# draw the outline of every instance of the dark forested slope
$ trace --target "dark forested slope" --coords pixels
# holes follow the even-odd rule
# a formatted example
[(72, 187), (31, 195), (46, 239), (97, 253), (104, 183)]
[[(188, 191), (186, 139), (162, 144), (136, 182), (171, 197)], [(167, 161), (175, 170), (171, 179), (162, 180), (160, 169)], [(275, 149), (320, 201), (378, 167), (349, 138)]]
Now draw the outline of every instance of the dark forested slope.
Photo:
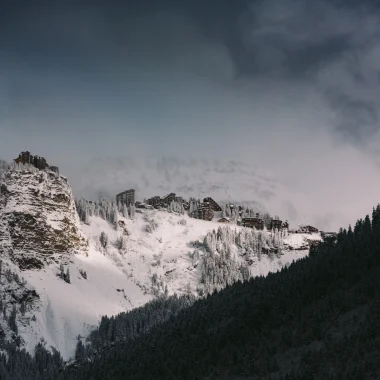
[(145, 379), (239, 379), (247, 377), (254, 379), (380, 379), (380, 207), (379, 205), (370, 217), (358, 221), (353, 229), (340, 230), (337, 239), (327, 239), (317, 247), (311, 249), (310, 256), (295, 263), (278, 273), (236, 284), (197, 302), (174, 317), (135, 340), (119, 342), (98, 359), (79, 368), (65, 372), (66, 379)]

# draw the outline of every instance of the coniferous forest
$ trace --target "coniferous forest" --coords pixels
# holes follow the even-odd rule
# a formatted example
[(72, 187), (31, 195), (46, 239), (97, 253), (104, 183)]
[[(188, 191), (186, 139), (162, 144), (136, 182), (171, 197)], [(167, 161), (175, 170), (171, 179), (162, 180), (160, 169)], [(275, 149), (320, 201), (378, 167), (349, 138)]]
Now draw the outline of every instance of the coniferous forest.
[[(112, 319), (104, 318), (91, 343), (78, 343), (76, 364), (64, 367), (58, 353), (51, 354), (42, 349), (33, 357), (15, 348), (0, 356), (0, 379), (114, 379), (142, 380), (155, 379), (322, 379), (380, 379), (380, 204), (372, 214), (357, 222), (353, 228), (341, 229), (337, 238), (326, 238), (320, 245), (311, 247), (309, 256), (274, 274), (236, 283), (196, 301), (183, 299), (173, 303), (164, 301), (148, 305), (136, 313), (126, 313)], [(154, 311), (161, 307), (172, 312)], [(144, 316), (140, 323), (138, 313)]]

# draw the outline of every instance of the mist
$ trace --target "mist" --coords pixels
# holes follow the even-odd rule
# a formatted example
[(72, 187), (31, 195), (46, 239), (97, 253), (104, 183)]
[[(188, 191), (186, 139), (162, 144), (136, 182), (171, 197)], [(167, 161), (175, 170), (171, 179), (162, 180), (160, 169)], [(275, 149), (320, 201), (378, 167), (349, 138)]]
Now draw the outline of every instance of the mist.
[[(258, 168), (278, 183), (278, 189), (286, 188), (288, 201), (276, 193), (277, 199), (253, 199), (296, 223), (309, 221), (324, 229), (338, 229), (369, 213), (378, 201), (377, 188), (380, 183), (378, 142), (379, 136), (379, 9), (370, 2), (318, 2), (295, 0), (245, 1), (223, 2), (164, 1), (143, 7), (132, 1), (124, 4), (114, 1), (107, 3), (58, 1), (48, 5), (38, 1), (35, 6), (7, 6), (0, 18), (0, 156), (11, 161), (23, 149), (44, 156), (67, 175), (76, 193), (84, 192), (78, 178), (88, 175), (83, 169), (96, 159), (111, 157), (134, 157), (137, 161), (156, 157), (203, 158), (224, 161), (239, 161)], [(236, 200), (243, 196), (233, 189)], [(97, 183), (93, 177), (88, 182)]]

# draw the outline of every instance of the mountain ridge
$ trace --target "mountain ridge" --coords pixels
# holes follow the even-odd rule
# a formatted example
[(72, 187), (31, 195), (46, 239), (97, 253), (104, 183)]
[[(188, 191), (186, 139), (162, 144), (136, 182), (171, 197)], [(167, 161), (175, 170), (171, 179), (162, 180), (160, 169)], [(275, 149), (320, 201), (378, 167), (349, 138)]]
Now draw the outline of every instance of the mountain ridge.
[[(114, 200), (105, 200), (103, 206), (107, 208), (102, 217), (98, 215), (90, 215), (87, 224), (79, 220), (72, 192), (66, 178), (48, 168), (41, 170), (30, 164), (2, 165), (1, 184), (3, 190), (0, 214), (2, 243), (1, 252), (3, 265), (13, 273), (10, 283), (17, 282), (14, 276), (24, 277), (19, 286), (9, 287), (9, 299), (15, 307), (18, 335), (11, 332), (8, 319), (3, 320), (3, 329), (10, 340), (21, 336), (20, 344), (32, 352), (43, 337), (44, 345), (57, 348), (66, 360), (73, 356), (78, 335), (85, 336), (98, 324), (102, 315), (113, 315), (142, 305), (155, 297), (191, 293), (201, 296), (239, 280), (254, 276), (266, 275), (308, 254), (307, 237), (318, 241), (322, 237), (301, 234), (282, 237), (276, 233), (247, 230), (242, 227), (223, 227), (215, 221), (203, 221), (173, 212), (153, 210), (143, 210), (135, 215), (124, 215), (117, 211)], [(23, 222), (27, 215), (32, 215), (32, 221), (41, 221), (41, 225), (32, 222), (29, 230), (42, 237), (37, 245), (34, 236), (24, 233), (24, 240), (17, 237), (18, 230), (24, 228)], [(17, 300), (17, 292), (26, 292), (35, 295), (25, 305)], [(67, 217), (73, 229), (67, 229), (62, 222)], [(57, 242), (62, 245), (61, 234), (66, 245), (56, 250)], [(15, 217), (20, 228), (11, 227)], [(113, 219), (107, 219), (108, 213)]]

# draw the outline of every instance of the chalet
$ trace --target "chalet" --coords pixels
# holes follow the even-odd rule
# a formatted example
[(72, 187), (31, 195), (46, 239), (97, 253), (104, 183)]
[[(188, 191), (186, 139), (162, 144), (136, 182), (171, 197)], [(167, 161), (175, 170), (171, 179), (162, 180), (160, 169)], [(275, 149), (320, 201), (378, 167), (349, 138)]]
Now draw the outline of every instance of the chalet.
[(118, 205), (121, 205), (125, 204), (127, 206), (136, 204), (135, 203), (135, 191), (134, 189), (130, 189), (116, 195), (116, 201)]
[(173, 200), (175, 202), (181, 203), (183, 204), (185, 202), (183, 198), (184, 197), (179, 196), (175, 196)]
[(213, 218), (214, 214), (210, 203), (207, 202), (201, 203), (198, 208), (198, 218), (204, 220), (211, 221)]
[(162, 197), (162, 202), (168, 205), (172, 202), (176, 200), (176, 195), (175, 193), (171, 193), (167, 195), (163, 198)]
[(210, 204), (212, 209), (217, 212), (222, 211), (222, 208), (210, 197), (206, 197), (208, 198), (204, 198), (203, 202), (205, 203), (206, 202)]
[(307, 233), (311, 234), (312, 233), (317, 233), (320, 231), (317, 228), (309, 225), (304, 225), (306, 226), (300, 226), (299, 232)]
[(242, 218), (241, 225), (245, 227), (251, 228), (255, 228), (259, 230), (263, 230), (264, 228), (264, 220), (258, 217), (245, 217), (247, 218)]
[(217, 221), (220, 223), (229, 223), (232, 221), (228, 218), (224, 217), (220, 219)]
[(135, 207), (138, 209), (145, 209), (147, 208), (147, 204), (143, 202), (138, 201), (136, 202), (135, 203)]
[(158, 208), (158, 206), (162, 201), (161, 202), (161, 197), (159, 196), (156, 196), (152, 197), (148, 199), (147, 199), (146, 203), (149, 205), (153, 206), (154, 208)]
[(272, 219), (271, 222), (271, 229), (274, 230), (281, 230), (283, 225), (282, 221), (277, 219)]

